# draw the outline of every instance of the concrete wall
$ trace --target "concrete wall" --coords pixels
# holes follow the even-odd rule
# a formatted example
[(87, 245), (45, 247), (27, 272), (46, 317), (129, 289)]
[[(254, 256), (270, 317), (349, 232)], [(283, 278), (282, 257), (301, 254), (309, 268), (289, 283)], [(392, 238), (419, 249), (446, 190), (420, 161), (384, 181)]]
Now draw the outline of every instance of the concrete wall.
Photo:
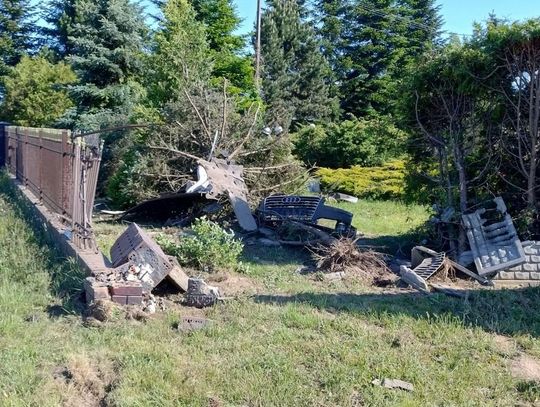
[(522, 243), (525, 253), (526, 261), (523, 265), (516, 266), (504, 271), (498, 272), (493, 279), (496, 280), (531, 280), (540, 282), (540, 241), (528, 241)]

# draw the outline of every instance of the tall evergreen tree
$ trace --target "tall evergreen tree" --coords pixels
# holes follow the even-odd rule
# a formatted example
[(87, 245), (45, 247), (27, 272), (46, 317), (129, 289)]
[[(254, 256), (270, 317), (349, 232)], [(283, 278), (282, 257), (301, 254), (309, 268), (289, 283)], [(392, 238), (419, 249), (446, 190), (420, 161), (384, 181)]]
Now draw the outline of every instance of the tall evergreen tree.
[(34, 10), (29, 0), (0, 0), (0, 76), (4, 75), (8, 72), (9, 68), (14, 66), (19, 62), (23, 55), (32, 49), (34, 45), (34, 36), (36, 29), (34, 18)]
[(430, 48), (438, 36), (441, 22), (435, 0), (317, 0), (316, 5), (318, 25), (326, 56), (331, 62), (340, 89), (341, 103), (344, 112), (362, 116), (377, 113), (385, 114), (392, 112), (393, 104), (389, 102), (396, 99), (395, 92), (405, 67), (426, 50)]
[(191, 85), (200, 82), (207, 82), (210, 78), (212, 70), (212, 64), (204, 25), (196, 19), (195, 11), (187, 0), (169, 0), (161, 5), (163, 17), (154, 39), (153, 54), (147, 59), (148, 73), (147, 78), (148, 98), (151, 106), (155, 108), (161, 108), (165, 103), (177, 100), (180, 96), (185, 98), (184, 91), (189, 89)]
[(137, 100), (137, 87), (132, 78), (140, 71), (143, 42), (146, 29), (140, 9), (128, 0), (72, 0), (57, 4), (61, 7), (54, 13), (56, 20), (55, 30), (59, 35), (59, 50), (64, 54), (79, 78), (79, 84), (70, 87), (70, 95), (75, 102), (76, 107), (69, 116), (66, 124), (83, 129), (103, 127), (118, 121), (125, 123), (128, 119), (130, 109)]
[(336, 102), (330, 95), (330, 86), (332, 75), (329, 64), (321, 52), (321, 47), (310, 24), (301, 19), (301, 10), (296, 0), (272, 0), (267, 2), (267, 7), (264, 11), (262, 18), (261, 52), (263, 61), (262, 80), (262, 95), (269, 108), (269, 121), (287, 128), (292, 122), (303, 123), (310, 121), (318, 121), (332, 116), (336, 111)]
[(232, 0), (190, 0), (196, 14), (197, 20), (205, 25), (208, 43), (211, 52), (211, 56), (214, 61), (212, 76), (215, 82), (221, 82), (224, 78), (235, 88), (231, 89), (244, 94), (254, 91), (254, 74), (251, 58), (245, 54), (246, 41), (245, 37), (235, 34), (242, 21), (238, 15)]

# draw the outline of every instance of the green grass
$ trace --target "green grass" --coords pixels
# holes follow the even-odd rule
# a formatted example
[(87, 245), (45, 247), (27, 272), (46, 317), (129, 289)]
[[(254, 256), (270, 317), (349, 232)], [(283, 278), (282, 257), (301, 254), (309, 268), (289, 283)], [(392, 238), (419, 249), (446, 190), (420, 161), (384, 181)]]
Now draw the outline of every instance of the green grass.
[[(540, 357), (540, 317), (536, 311), (540, 298), (539, 290), (474, 293), (465, 301), (437, 295), (426, 297), (406, 290), (392, 295), (339, 283), (327, 286), (295, 275), (292, 270), (303, 256), (286, 258), (282, 251), (254, 250), (248, 256), (254, 263), (264, 261), (271, 271), (267, 277), (262, 269), (254, 269), (251, 277), (264, 283), (265, 293), (226, 302), (204, 312), (214, 323), (209, 329), (191, 333), (180, 333), (175, 327), (181, 315), (201, 314), (191, 309), (175, 306), (145, 322), (128, 321), (119, 311), (111, 321), (96, 327), (85, 326), (74, 302), (80, 290), (81, 275), (73, 264), (57, 256), (37, 239), (11, 196), (3, 178), (0, 182), (0, 263), (0, 406), (80, 406), (90, 398), (94, 405), (123, 406), (370, 406), (483, 405), (511, 406), (519, 403), (533, 405), (540, 397), (537, 384), (512, 378), (507, 365), (518, 350)], [(387, 377), (405, 380), (414, 384), (415, 390), (411, 393), (373, 386), (370, 381)], [(505, 334), (516, 347), (509, 349), (497, 345), (495, 333)]]

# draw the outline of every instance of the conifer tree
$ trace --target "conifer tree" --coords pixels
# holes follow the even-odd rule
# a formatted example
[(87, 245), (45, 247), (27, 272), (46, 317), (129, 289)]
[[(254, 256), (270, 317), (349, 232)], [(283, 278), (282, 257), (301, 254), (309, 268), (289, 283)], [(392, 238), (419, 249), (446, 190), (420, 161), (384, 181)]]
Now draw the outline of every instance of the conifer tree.
[(332, 116), (336, 111), (336, 102), (330, 95), (330, 86), (332, 75), (328, 62), (322, 54), (320, 44), (316, 38), (313, 28), (301, 19), (301, 10), (296, 0), (273, 0), (267, 2), (267, 8), (262, 15), (262, 29), (261, 46), (263, 63), (262, 78), (262, 97), (269, 106), (268, 113), (268, 121), (272, 124), (278, 124), (287, 129), (291, 123), (302, 124), (308, 122), (318, 121)]
[(214, 62), (212, 76), (215, 82), (220, 82), (225, 78), (232, 87), (228, 90), (246, 94), (254, 91), (254, 73), (251, 58), (245, 54), (246, 42), (245, 38), (235, 33), (242, 20), (238, 15), (232, 0), (190, 0), (196, 14), (196, 19), (205, 25), (208, 43), (211, 55)]
[(29, 0), (0, 0), (0, 77), (8, 73), (10, 67), (15, 66), (27, 52), (31, 51), (34, 46), (34, 37), (36, 29), (33, 19), (35, 14)]

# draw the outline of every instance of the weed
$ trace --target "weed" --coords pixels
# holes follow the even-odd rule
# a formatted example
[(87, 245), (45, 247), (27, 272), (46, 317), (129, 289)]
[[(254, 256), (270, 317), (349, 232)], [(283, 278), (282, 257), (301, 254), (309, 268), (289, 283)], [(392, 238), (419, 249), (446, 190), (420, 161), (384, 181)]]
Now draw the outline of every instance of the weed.
[(163, 234), (157, 236), (157, 241), (168, 255), (176, 256), (181, 264), (194, 267), (207, 272), (214, 272), (223, 269), (236, 270), (239, 266), (239, 259), (243, 249), (243, 244), (231, 234), (226, 231), (218, 224), (204, 218), (195, 219), (191, 229), (192, 233), (176, 239)]

